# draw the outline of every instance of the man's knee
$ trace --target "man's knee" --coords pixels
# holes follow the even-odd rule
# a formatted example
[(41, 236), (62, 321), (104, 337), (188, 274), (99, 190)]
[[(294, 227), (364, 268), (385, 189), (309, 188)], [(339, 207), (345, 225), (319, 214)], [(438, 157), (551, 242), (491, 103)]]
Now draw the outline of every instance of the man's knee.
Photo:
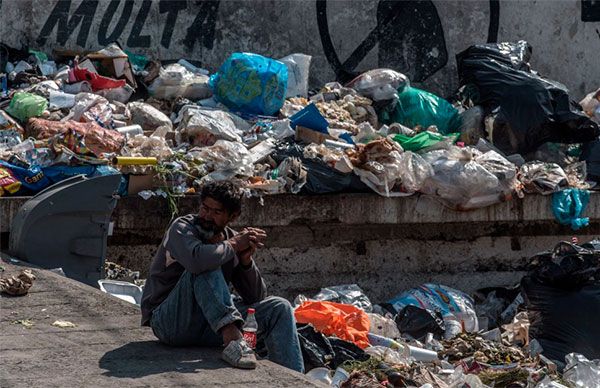
[(267, 303), (270, 309), (279, 314), (293, 316), (293, 309), (289, 301), (284, 298), (275, 296), (270, 296), (272, 297), (267, 297), (264, 301), (264, 303)]

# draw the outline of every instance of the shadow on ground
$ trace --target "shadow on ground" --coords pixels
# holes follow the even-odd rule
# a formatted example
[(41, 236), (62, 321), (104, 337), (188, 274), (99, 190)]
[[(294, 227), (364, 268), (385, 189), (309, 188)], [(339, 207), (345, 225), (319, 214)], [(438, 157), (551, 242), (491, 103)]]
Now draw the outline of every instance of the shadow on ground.
[(193, 373), (199, 370), (211, 370), (229, 367), (219, 358), (220, 353), (217, 349), (194, 347), (171, 347), (156, 341), (142, 341), (129, 343), (113, 350), (106, 352), (99, 361), (99, 368), (106, 370), (102, 375), (121, 378), (133, 378), (169, 372)]

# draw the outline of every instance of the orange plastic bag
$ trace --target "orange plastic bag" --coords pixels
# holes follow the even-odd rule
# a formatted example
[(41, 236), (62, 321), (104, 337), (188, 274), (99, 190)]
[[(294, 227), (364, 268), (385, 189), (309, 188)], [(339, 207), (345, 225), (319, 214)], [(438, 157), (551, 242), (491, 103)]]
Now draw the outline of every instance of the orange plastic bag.
[(367, 314), (362, 310), (351, 305), (337, 303), (324, 301), (308, 301), (303, 303), (296, 309), (294, 314), (298, 323), (311, 324), (320, 332), (328, 336), (334, 335), (341, 339), (351, 342), (364, 349), (370, 345), (367, 337), (370, 327), (370, 322)]

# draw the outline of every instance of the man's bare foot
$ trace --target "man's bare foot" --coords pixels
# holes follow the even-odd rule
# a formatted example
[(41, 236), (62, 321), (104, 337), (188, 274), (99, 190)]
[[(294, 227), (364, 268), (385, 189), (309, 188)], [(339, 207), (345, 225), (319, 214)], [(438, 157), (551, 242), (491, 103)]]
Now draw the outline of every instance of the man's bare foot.
[(243, 336), (241, 332), (236, 325), (232, 323), (225, 326), (220, 331), (223, 338), (224, 344), (225, 346), (229, 345), (230, 342), (236, 340), (243, 338)]

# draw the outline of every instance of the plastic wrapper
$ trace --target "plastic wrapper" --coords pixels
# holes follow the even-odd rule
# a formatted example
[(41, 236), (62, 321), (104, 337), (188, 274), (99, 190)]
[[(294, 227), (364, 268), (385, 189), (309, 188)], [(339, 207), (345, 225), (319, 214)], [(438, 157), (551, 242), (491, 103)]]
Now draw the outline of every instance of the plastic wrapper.
[(51, 92), (56, 92), (60, 91), (60, 89), (56, 82), (52, 80), (46, 80), (48, 81), (43, 81), (36, 84), (27, 89), (27, 92), (30, 93), (35, 94), (46, 99), (48, 99)]
[(3, 195), (30, 195), (38, 192), (45, 188), (51, 184), (50, 180), (46, 177), (41, 169), (37, 166), (31, 166), (27, 168), (20, 167), (1, 160), (0, 161), (0, 192)]
[(194, 100), (199, 100), (208, 98), (213, 94), (208, 84), (209, 77), (205, 75), (192, 73), (183, 66), (179, 64), (170, 64), (159, 70), (159, 75), (148, 88), (150, 95), (157, 99), (172, 100), (178, 97), (182, 97)]
[(397, 351), (393, 349), (387, 347), (381, 346), (371, 346), (365, 350), (365, 353), (382, 361), (389, 364), (394, 365), (407, 365), (410, 363), (408, 357)]
[(41, 116), (48, 106), (48, 101), (43, 97), (34, 94), (22, 92), (14, 93), (14, 95), (7, 109), (6, 107), (6, 112), (17, 119), (23, 122), (32, 117), (36, 117)]
[(369, 299), (361, 288), (355, 284), (349, 284), (347, 285), (340, 285), (323, 288), (312, 298), (313, 300), (330, 301), (340, 303), (353, 305), (363, 310), (368, 313), (372, 311), (372, 305)]
[(589, 217), (583, 217), (583, 214), (589, 202), (590, 193), (586, 190), (572, 189), (566, 189), (553, 194), (552, 203), (553, 214), (560, 224), (564, 225), (568, 225), (574, 230), (578, 230), (583, 227), (589, 225)]
[(242, 143), (232, 142), (225, 140), (217, 140), (215, 144), (211, 146), (200, 148), (194, 148), (188, 152), (195, 158), (202, 160), (205, 164), (209, 172), (207, 175), (202, 178), (202, 181), (217, 181), (230, 179), (237, 176), (250, 177), (253, 175), (253, 166), (250, 158), (250, 154)]
[(153, 131), (160, 127), (165, 126), (171, 130), (173, 127), (171, 120), (163, 113), (151, 105), (141, 102), (130, 102), (127, 106), (131, 114), (131, 124), (136, 124), (141, 126), (146, 131)]
[(544, 195), (552, 194), (568, 187), (568, 179), (564, 170), (558, 165), (554, 163), (548, 163), (537, 161), (525, 163), (519, 170), (519, 179), (522, 183), (525, 191), (531, 193), (538, 193)]
[(347, 86), (355, 89), (358, 93), (375, 101), (392, 100), (396, 100), (398, 97), (398, 90), (401, 90), (410, 83), (409, 82), (408, 78), (402, 74), (390, 69), (375, 69), (366, 72), (349, 82)]
[(239, 117), (231, 113), (220, 110), (205, 108), (194, 108), (186, 105), (180, 112), (182, 119), (177, 129), (182, 134), (182, 138), (194, 146), (208, 146), (213, 145), (218, 139), (236, 142), (241, 142), (243, 132), (250, 130), (250, 125)]
[(303, 97), (307, 97), (308, 91), (309, 76), (310, 64), (312, 57), (304, 54), (292, 54), (278, 60), (287, 66), (288, 74), (288, 78), (286, 94), (286, 98), (299, 96)]
[(65, 133), (71, 130), (82, 135), (86, 145), (97, 157), (104, 153), (114, 153), (119, 152), (125, 143), (125, 136), (116, 131), (103, 128), (94, 123), (83, 123), (71, 121), (58, 122), (35, 118), (33, 118), (28, 121), (27, 130), (28, 135), (40, 139), (48, 139), (54, 137), (55, 135)]
[(58, 91), (51, 91), (49, 95), (49, 109), (51, 110), (69, 108), (73, 107), (75, 104), (75, 97), (74, 95)]
[(400, 338), (400, 333), (396, 324), (393, 319), (374, 313), (368, 313), (369, 318), (370, 322), (370, 328), (369, 333), (374, 334), (385, 337), (395, 339)]
[(532, 151), (545, 142), (574, 143), (590, 141), (597, 137), (600, 133), (598, 125), (579, 109), (577, 104), (572, 100), (566, 87), (560, 83), (543, 78), (529, 68), (528, 64), (532, 50), (527, 42), (520, 41), (513, 43), (498, 43), (474, 45), (457, 55), (457, 63), (460, 85), (467, 85), (466, 89), (474, 92), (468, 97), (474, 104), (482, 106), (488, 114), (494, 112), (496, 117), (491, 136), (494, 144), (507, 154), (516, 153), (523, 154)]
[(247, 53), (233, 53), (223, 64), (217, 73), (211, 76), (209, 83), (214, 95), (217, 100), (233, 110), (251, 114), (268, 115), (273, 115), (282, 107), (286, 94), (288, 78), (288, 71), (286, 65), (278, 61), (255, 54)]
[(567, 363), (564, 374), (563, 379), (573, 384), (577, 387), (596, 388), (600, 388), (600, 359), (593, 360), (589, 360), (583, 354), (571, 353), (564, 357)]
[(478, 332), (478, 326), (477, 316), (474, 307), (474, 301), (470, 296), (460, 291), (442, 285), (427, 283), (419, 287), (403, 292), (387, 302), (398, 312), (405, 307), (410, 305), (426, 309), (433, 312), (440, 312), (446, 321), (449, 318), (459, 322), (466, 331), (471, 332)]
[(399, 123), (408, 127), (413, 128), (417, 126), (427, 127), (435, 125), (442, 134), (447, 134), (459, 131), (461, 124), (461, 119), (458, 111), (447, 101), (433, 94), (423, 90), (409, 86), (399, 90), (399, 97), (398, 102), (391, 112), (380, 114), (381, 121), (386, 124), (395, 123)]

